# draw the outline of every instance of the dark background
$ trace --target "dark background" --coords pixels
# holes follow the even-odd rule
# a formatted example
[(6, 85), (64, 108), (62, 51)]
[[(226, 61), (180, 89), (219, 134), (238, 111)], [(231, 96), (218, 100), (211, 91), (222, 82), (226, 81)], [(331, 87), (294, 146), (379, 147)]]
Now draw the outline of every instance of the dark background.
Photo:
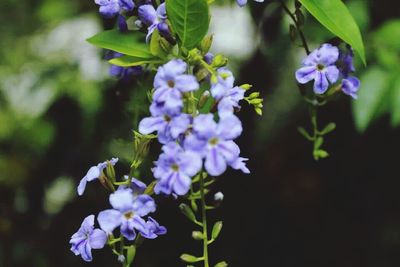
[[(237, 66), (237, 83), (252, 83), (266, 98), (263, 118), (258, 117), (250, 107), (244, 104), (240, 116), (244, 125), (244, 132), (238, 141), (243, 155), (250, 158), (248, 165), (252, 172), (250, 176), (230, 170), (219, 178), (213, 189), (224, 192), (225, 198), (220, 208), (211, 212), (209, 221), (224, 220), (224, 227), (220, 237), (210, 248), (212, 263), (225, 260), (232, 266), (315, 267), (388, 267), (400, 265), (400, 179), (399, 171), (400, 129), (391, 127), (389, 115), (380, 116), (363, 133), (357, 132), (352, 113), (352, 100), (345, 96), (322, 108), (319, 115), (321, 126), (334, 120), (338, 128), (328, 136), (324, 145), (331, 155), (328, 159), (317, 162), (312, 159), (311, 144), (299, 135), (296, 129), (299, 124), (309, 128), (309, 117), (306, 104), (302, 102), (295, 85), (293, 71), (299, 64), (302, 50), (290, 43), (287, 34), (287, 19), (277, 5), (267, 2), (263, 4), (250, 3), (248, 9), (253, 17), (253, 26), (262, 37), (251, 57), (234, 60), (232, 64)], [(52, 27), (79, 16), (91, 16), (96, 21), (96, 7), (92, 1), (74, 1), (58, 4), (49, 0), (5, 0), (0, 5), (1, 62), (0, 78), (4, 79), (15, 73), (23, 73), (26, 62), (33, 62), (41, 66), (40, 81), (57, 80), (53, 85), (58, 94), (37, 117), (22, 116), (7, 100), (7, 90), (15, 90), (2, 83), (0, 94), (0, 196), (0, 266), (119, 266), (109, 249), (93, 250), (94, 262), (86, 263), (69, 251), (69, 238), (78, 228), (84, 217), (108, 207), (107, 194), (98, 183), (90, 184), (83, 198), (75, 197), (75, 187), (91, 165), (118, 154), (129, 153), (132, 130), (145, 109), (142, 83), (111, 80), (83, 81), (76, 72), (77, 62), (64, 63), (63, 59), (47, 62), (27, 48), (30, 40), (48, 32)], [(155, 218), (168, 228), (168, 234), (153, 241), (146, 241), (139, 250), (134, 266), (149, 267), (168, 266), (186, 266), (178, 259), (181, 253), (201, 254), (201, 244), (191, 239), (192, 224), (180, 214), (175, 200), (157, 196), (158, 209)], [(369, 67), (380, 64), (369, 42), (375, 32), (387, 21), (400, 17), (399, 3), (393, 0), (357, 1), (346, 1), (365, 16), (354, 16), (363, 22), (362, 30), (366, 42)], [(54, 201), (44, 197), (58, 178), (65, 182), (65, 188), (73, 186), (73, 192), (61, 194), (66, 199), (54, 209), (46, 207), (46, 201)], [(308, 16), (305, 33), (316, 47), (330, 35), (316, 22)], [(159, 147), (154, 144), (151, 149), (150, 157), (144, 166), (143, 178), (148, 182), (152, 179), (149, 169), (159, 153)], [(96, 100), (82, 99), (79, 94), (91, 87)], [(129, 164), (123, 159), (116, 170), (121, 175), (127, 172)], [(113, 21), (102, 21), (103, 28), (112, 27)], [(360, 75), (367, 70), (359, 65)]]

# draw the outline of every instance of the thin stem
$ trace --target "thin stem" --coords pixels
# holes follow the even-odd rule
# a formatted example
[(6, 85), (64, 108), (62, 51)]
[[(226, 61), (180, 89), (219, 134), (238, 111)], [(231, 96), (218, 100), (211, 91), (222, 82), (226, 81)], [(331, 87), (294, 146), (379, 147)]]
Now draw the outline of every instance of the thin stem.
[(206, 208), (205, 195), (204, 191), (205, 189), (204, 178), (206, 178), (202, 175), (201, 174), (200, 181), (201, 203), (202, 212), (202, 216), (203, 236), (203, 253), (204, 263), (204, 267), (209, 267), (208, 250), (208, 236), (207, 225)]
[(293, 21), (299, 34), (302, 44), (308, 56), (310, 53), (310, 51), (303, 32), (301, 29), (301, 27), (298, 22), (298, 21), (291, 11), (289, 9), (283, 0), (280, 0), (281, 5), (284, 10), (290, 17)]

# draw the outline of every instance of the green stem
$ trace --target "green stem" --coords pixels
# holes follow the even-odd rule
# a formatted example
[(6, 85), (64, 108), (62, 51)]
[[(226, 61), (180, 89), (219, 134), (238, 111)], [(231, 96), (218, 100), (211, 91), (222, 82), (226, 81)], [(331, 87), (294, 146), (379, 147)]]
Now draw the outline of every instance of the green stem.
[(280, 0), (281, 5), (284, 10), (290, 17), (294, 23), (296, 28), (298, 32), (303, 46), (308, 56), (310, 53), (310, 51), (303, 32), (301, 29), (301, 27), (298, 22), (296, 18), (293, 14), (289, 9), (283, 0)]
[(203, 236), (203, 253), (204, 263), (204, 267), (209, 267), (208, 250), (208, 236), (207, 225), (206, 208), (205, 195), (204, 191), (205, 187), (204, 182), (204, 177), (205, 176), (201, 175), (200, 180), (201, 201), (202, 216)]

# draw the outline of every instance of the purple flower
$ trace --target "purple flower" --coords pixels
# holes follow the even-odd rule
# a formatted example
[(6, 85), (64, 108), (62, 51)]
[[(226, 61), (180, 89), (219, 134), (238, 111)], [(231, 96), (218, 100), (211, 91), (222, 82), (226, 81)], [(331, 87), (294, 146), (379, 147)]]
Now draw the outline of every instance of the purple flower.
[(314, 85), (314, 92), (317, 94), (321, 94), (325, 93), (329, 86), (329, 83), (334, 83), (338, 80), (339, 76), (339, 72), (338, 68), (334, 65), (339, 57), (339, 52), (338, 48), (329, 44), (323, 44), (320, 48), (315, 50), (308, 56), (303, 60), (302, 67), (296, 71), (296, 78), (299, 83), (303, 84), (307, 83), (312, 80), (315, 80)]
[(218, 124), (215, 122), (212, 114), (203, 114), (198, 116), (194, 119), (193, 126), (194, 133), (191, 139), (186, 140), (185, 144), (185, 148), (200, 154), (205, 158), (205, 168), (208, 173), (213, 176), (221, 175), (226, 170), (228, 165), (235, 169), (240, 169), (245, 173), (249, 173), (249, 171), (243, 162), (245, 159), (239, 157), (240, 149), (232, 140), (238, 137), (242, 131), (242, 126), (240, 121), (235, 115), (226, 116), (221, 118)]
[(95, 3), (100, 6), (99, 11), (102, 16), (106, 18), (112, 18), (118, 14), (123, 10), (127, 11), (131, 11), (133, 10), (135, 5), (134, 4), (133, 0), (95, 0)]
[(167, 229), (163, 226), (160, 226), (158, 222), (151, 217), (149, 215), (148, 220), (146, 223), (147, 228), (149, 231), (147, 235), (144, 235), (145, 238), (149, 239), (153, 239), (159, 236), (159, 235), (163, 235), (167, 233)]
[(175, 59), (170, 61), (164, 65), (159, 67), (156, 75), (154, 79), (154, 85), (155, 91), (152, 99), (160, 105), (163, 104), (164, 108), (169, 111), (174, 110), (183, 106), (182, 97), (182, 93), (193, 91), (199, 89), (199, 84), (196, 79), (193, 75), (184, 74), (187, 69), (187, 64), (183, 61), (179, 59)]
[(340, 57), (341, 61), (341, 66), (340, 70), (342, 77), (343, 75), (342, 86), (342, 91), (346, 94), (350, 96), (354, 99), (357, 99), (357, 93), (359, 89), (360, 85), (360, 80), (354, 76), (350, 76), (351, 73), (355, 71), (355, 68), (353, 62), (354, 54), (352, 48), (349, 46), (347, 46), (347, 50), (344, 54), (343, 52)]
[(199, 172), (202, 166), (202, 162), (200, 154), (189, 151), (184, 151), (182, 147), (175, 142), (171, 142), (163, 146), (163, 152), (155, 164), (156, 165), (153, 169), (154, 177), (159, 180), (154, 189), (157, 194), (163, 193), (169, 195), (172, 193), (179, 195), (184, 195), (189, 191), (191, 183), (191, 178)]
[(357, 99), (357, 93), (359, 89), (360, 85), (360, 82), (358, 78), (351, 76), (348, 77), (342, 80), (342, 91), (346, 94), (350, 96), (354, 99)]
[(88, 215), (84, 220), (81, 225), (80, 229), (76, 233), (72, 235), (70, 242), (71, 246), (71, 251), (76, 255), (81, 255), (82, 259), (88, 262), (92, 261), (92, 256), (91, 249), (99, 249), (103, 248), (107, 240), (107, 236), (105, 232), (99, 229), (94, 229), (94, 215)]
[(234, 87), (234, 77), (232, 73), (229, 69), (225, 68), (218, 69), (217, 83), (212, 84), (211, 91), (212, 96), (218, 101), (218, 113), (220, 117), (232, 115), (234, 111), (234, 108), (240, 108), (239, 101), (244, 98), (245, 89), (238, 87)]
[[(238, 5), (241, 7), (245, 6), (247, 4), (247, 0), (236, 0)], [(255, 0), (253, 1), (260, 2), (264, 2), (264, 0)]]
[[(181, 114), (175, 115), (157, 108), (151, 108), (153, 116), (142, 119), (139, 124), (139, 132), (143, 134), (149, 134), (155, 131), (157, 131), (159, 143), (165, 144), (169, 142), (177, 139), (179, 135), (185, 132), (189, 126), (191, 121), (191, 116), (188, 114)], [(151, 106), (157, 105), (154, 101)]]
[(92, 166), (87, 173), (81, 180), (78, 186), (77, 191), (79, 196), (83, 195), (84, 192), (86, 187), (87, 182), (89, 182), (99, 178), (101, 176), (102, 172), (107, 166), (108, 162), (114, 166), (118, 161), (118, 158), (113, 158), (109, 161), (107, 161), (100, 163), (96, 166)]
[(109, 200), (113, 209), (105, 210), (99, 213), (98, 218), (99, 225), (105, 232), (110, 233), (116, 228), (119, 227), (123, 236), (130, 240), (134, 240), (136, 236), (136, 230), (144, 235), (148, 235), (149, 231), (145, 221), (142, 217), (156, 210), (155, 202), (151, 196), (143, 194), (141, 195), (134, 195), (132, 188), (121, 188), (110, 195)]
[(157, 10), (150, 4), (141, 5), (138, 10), (138, 15), (141, 22), (142, 23), (148, 27), (148, 33), (146, 37), (146, 39), (147, 43), (150, 39), (151, 34), (153, 33), (155, 29), (159, 29), (157, 30), (163, 35), (168, 35), (170, 34), (168, 26), (166, 23), (167, 15), (165, 5), (165, 3), (162, 3), (157, 9)]

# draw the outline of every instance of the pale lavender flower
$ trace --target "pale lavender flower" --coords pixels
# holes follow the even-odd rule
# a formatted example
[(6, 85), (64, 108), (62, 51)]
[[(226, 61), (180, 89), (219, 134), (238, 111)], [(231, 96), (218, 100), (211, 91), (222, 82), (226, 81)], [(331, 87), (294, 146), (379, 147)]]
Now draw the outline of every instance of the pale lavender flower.
[(359, 89), (360, 85), (360, 82), (358, 78), (351, 76), (348, 77), (342, 80), (342, 90), (345, 94), (350, 96), (354, 99), (356, 99), (358, 98), (357, 93)]
[(237, 117), (233, 115), (222, 117), (218, 123), (215, 122), (212, 114), (201, 114), (194, 119), (193, 126), (194, 133), (190, 141), (185, 141), (185, 148), (202, 155), (205, 159), (205, 168), (208, 173), (213, 176), (221, 175), (227, 168), (228, 165), (235, 169), (240, 169), (245, 173), (249, 173), (249, 171), (243, 162), (244, 159), (239, 157), (240, 151), (239, 147), (234, 143), (233, 139), (237, 138), (242, 133), (242, 126), (240, 121)]
[(121, 234), (129, 240), (134, 240), (136, 236), (136, 230), (145, 235), (149, 234), (149, 230), (143, 217), (156, 210), (155, 202), (151, 196), (145, 194), (134, 196), (132, 188), (121, 188), (110, 195), (109, 200), (113, 209), (105, 210), (99, 213), (98, 220), (100, 227), (107, 233), (111, 233), (115, 228), (120, 227)]
[(118, 14), (122, 11), (131, 11), (133, 10), (135, 6), (133, 0), (95, 0), (95, 3), (100, 6), (99, 11), (102, 16), (106, 18), (112, 18)]
[(158, 222), (156, 220), (149, 216), (148, 219), (148, 221), (146, 223), (147, 229), (149, 230), (147, 235), (144, 235), (144, 237), (148, 239), (152, 239), (156, 238), (160, 235), (163, 235), (167, 233), (167, 229), (163, 226), (160, 226)]
[(218, 113), (220, 117), (232, 115), (235, 108), (240, 108), (239, 102), (244, 98), (245, 90), (239, 86), (234, 87), (234, 77), (232, 73), (229, 69), (225, 68), (221, 68), (216, 72), (218, 72), (217, 79), (217, 83), (212, 84), (211, 89), (211, 93), (214, 98), (218, 101)]
[(196, 79), (194, 75), (185, 74), (187, 68), (187, 64), (183, 61), (179, 59), (174, 59), (163, 65), (159, 67), (156, 75), (154, 79), (154, 85), (155, 91), (153, 97), (153, 101), (157, 102), (159, 105), (162, 104), (164, 109), (171, 111), (183, 106), (182, 97), (182, 93), (193, 91), (199, 89), (199, 84)]
[(150, 37), (156, 28), (163, 35), (169, 36), (170, 34), (168, 26), (166, 22), (167, 16), (165, 5), (165, 3), (162, 3), (156, 10), (153, 5), (149, 4), (145, 4), (140, 6), (138, 10), (139, 21), (148, 27), (148, 32), (146, 38), (147, 43), (150, 39)]
[(71, 251), (76, 255), (81, 255), (82, 259), (88, 262), (92, 261), (92, 254), (91, 249), (102, 249), (107, 241), (107, 236), (105, 232), (99, 229), (94, 229), (94, 221), (95, 215), (88, 215), (84, 220), (81, 225), (80, 229), (76, 233), (72, 235), (70, 242), (71, 246)]
[(191, 178), (201, 170), (202, 164), (202, 160), (199, 154), (189, 151), (185, 151), (181, 146), (174, 142), (172, 142), (163, 146), (163, 152), (159, 157), (153, 169), (154, 176), (158, 181), (154, 189), (157, 194), (163, 193), (169, 195), (173, 193), (180, 195), (184, 195), (189, 191), (191, 183)]
[(338, 80), (339, 76), (339, 71), (335, 64), (339, 57), (339, 52), (338, 48), (329, 44), (323, 44), (321, 47), (315, 50), (308, 56), (303, 60), (302, 67), (296, 71), (296, 78), (299, 83), (303, 84), (307, 83), (312, 80), (315, 80), (314, 85), (314, 92), (317, 94), (321, 94), (325, 93), (328, 88), (330, 83), (334, 83)]
[(98, 179), (101, 175), (103, 170), (107, 167), (108, 162), (113, 166), (118, 162), (118, 158), (113, 158), (109, 161), (106, 161), (99, 164), (90, 168), (87, 173), (81, 180), (78, 186), (77, 191), (79, 196), (83, 195), (84, 192), (86, 187), (88, 181), (89, 182)]
[[(180, 134), (184, 133), (189, 126), (191, 121), (191, 116), (188, 114), (184, 114), (172, 115), (168, 112), (163, 112), (163, 109), (151, 108), (152, 114), (153, 116), (142, 119), (139, 124), (139, 132), (143, 134), (149, 134), (156, 131), (158, 135), (158, 139), (160, 143), (165, 144), (169, 142), (177, 139)], [(154, 101), (151, 106), (158, 105)]]

